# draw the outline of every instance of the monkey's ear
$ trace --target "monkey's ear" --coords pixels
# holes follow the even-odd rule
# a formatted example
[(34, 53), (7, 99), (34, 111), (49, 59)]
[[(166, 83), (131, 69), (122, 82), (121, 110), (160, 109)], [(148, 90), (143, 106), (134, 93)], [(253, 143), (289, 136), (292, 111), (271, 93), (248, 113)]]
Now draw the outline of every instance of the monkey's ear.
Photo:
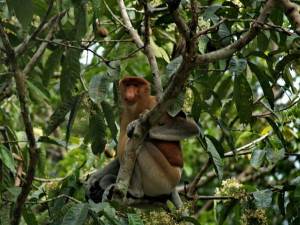
[(153, 139), (155, 139), (167, 141), (179, 141), (186, 138), (193, 136), (199, 135), (200, 133), (200, 129), (196, 123), (193, 120), (184, 118), (185, 117), (177, 116), (173, 118), (170, 118), (164, 122), (165, 121), (162, 121), (157, 125), (149, 129), (149, 137)]

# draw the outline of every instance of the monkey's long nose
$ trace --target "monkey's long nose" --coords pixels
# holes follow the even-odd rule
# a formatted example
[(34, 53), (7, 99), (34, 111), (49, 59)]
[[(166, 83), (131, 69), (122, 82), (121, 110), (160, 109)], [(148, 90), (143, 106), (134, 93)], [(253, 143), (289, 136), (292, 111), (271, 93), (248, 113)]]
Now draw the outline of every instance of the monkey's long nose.
[(133, 88), (128, 88), (126, 91), (125, 100), (130, 103), (134, 103), (136, 95), (136, 94)]

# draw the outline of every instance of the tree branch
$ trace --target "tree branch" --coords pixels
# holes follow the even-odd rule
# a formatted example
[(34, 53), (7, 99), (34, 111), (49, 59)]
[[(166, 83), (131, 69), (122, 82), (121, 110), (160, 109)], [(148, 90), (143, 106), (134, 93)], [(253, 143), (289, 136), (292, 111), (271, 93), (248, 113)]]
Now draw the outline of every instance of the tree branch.
[(123, 0), (118, 0), (119, 6), (124, 23), (137, 47), (140, 48), (144, 48), (144, 52), (147, 57), (148, 61), (150, 65), (154, 81), (154, 83), (156, 94), (159, 99), (161, 98), (162, 91), (163, 91), (160, 77), (159, 70), (155, 56), (154, 52), (151, 46), (149, 45), (144, 45), (144, 44), (139, 35), (132, 25), (132, 24), (126, 10), (126, 8)]
[(12, 225), (18, 225), (20, 221), (22, 209), (28, 195), (30, 191), (35, 172), (35, 168), (37, 164), (38, 158), (38, 153), (34, 134), (28, 107), (27, 108), (26, 85), (25, 78), (25, 74), (19, 69), (15, 52), (0, 22), (0, 36), (4, 45), (6, 52), (7, 59), (9, 63), (9, 67), (14, 76), (16, 84), (17, 94), (19, 99), (22, 117), (25, 128), (26, 135), (29, 142), (29, 163), (26, 180), (21, 190), (21, 192), (18, 196), (12, 215), (11, 222)]
[(288, 18), (292, 21), (294, 22), (295, 26), (296, 27), (295, 32), (300, 35), (300, 21), (299, 6), (295, 3), (293, 3), (289, 0), (279, 0), (284, 8), (285, 13)]
[(196, 60), (196, 64), (200, 65), (209, 63), (214, 62), (218, 60), (225, 59), (233, 55), (233, 54), (241, 49), (254, 39), (260, 30), (261, 23), (262, 24), (264, 24), (273, 7), (275, 6), (276, 2), (275, 0), (268, 0), (257, 19), (252, 25), (249, 31), (242, 37), (238, 40), (232, 44), (228, 46), (218, 50), (206, 54), (200, 55), (198, 55)]
[[(30, 60), (25, 67), (23, 71), (23, 72), (25, 76), (29, 74), (29, 73), (33, 68), (37, 62), (43, 54), (48, 44), (48, 42), (42, 42), (41, 44), (35, 53), (31, 58)], [(51, 40), (53, 36), (57, 25), (60, 20), (61, 16), (60, 18), (58, 17), (57, 19), (53, 21), (50, 27), (50, 29), (45, 39), (46, 41), (50, 41)]]
[(41, 28), (36, 28), (39, 30), (35, 35), (34, 33), (30, 36), (26, 37), (22, 43), (16, 47), (15, 48), (15, 54), (19, 56), (24, 53), (29, 46), (34, 37), (35, 39), (37, 35), (43, 31), (49, 28), (53, 23), (53, 21), (54, 21), (59, 18), (60, 19), (65, 15), (67, 11), (64, 11), (56, 15), (51, 18), (50, 19), (47, 23), (43, 24), (42, 24)]

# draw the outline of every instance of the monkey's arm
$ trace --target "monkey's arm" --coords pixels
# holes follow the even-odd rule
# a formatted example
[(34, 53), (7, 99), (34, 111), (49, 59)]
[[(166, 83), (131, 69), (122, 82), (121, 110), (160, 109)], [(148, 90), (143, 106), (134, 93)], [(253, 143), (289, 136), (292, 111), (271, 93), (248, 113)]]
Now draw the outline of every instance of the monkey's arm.
[(89, 177), (85, 185), (86, 193), (86, 197), (91, 199), (95, 202), (100, 202), (102, 199), (103, 194), (106, 188), (112, 184), (115, 183), (116, 179), (120, 167), (119, 160), (115, 159), (102, 169), (98, 170)]
[(198, 126), (193, 120), (185, 118), (180, 116), (176, 116), (176, 117), (163, 121), (157, 125), (153, 126), (149, 131), (149, 134), (150, 138), (167, 141), (179, 141), (186, 138), (193, 136), (199, 135), (200, 131), (200, 130)]

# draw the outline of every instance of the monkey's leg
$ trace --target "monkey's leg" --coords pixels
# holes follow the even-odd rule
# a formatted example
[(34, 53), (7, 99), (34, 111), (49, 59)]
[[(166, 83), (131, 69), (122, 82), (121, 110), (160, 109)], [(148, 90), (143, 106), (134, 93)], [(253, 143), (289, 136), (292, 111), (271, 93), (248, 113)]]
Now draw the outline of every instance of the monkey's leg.
[(116, 179), (120, 166), (118, 159), (115, 159), (110, 163), (102, 169), (100, 169), (90, 176), (86, 183), (85, 187), (86, 191), (86, 197), (93, 200), (96, 203), (101, 201), (102, 199), (103, 194), (106, 188), (112, 184), (115, 183)]
[(171, 194), (171, 199), (172, 201), (176, 207), (178, 209), (182, 208), (183, 204), (183, 203), (177, 191), (177, 190), (174, 189)]

